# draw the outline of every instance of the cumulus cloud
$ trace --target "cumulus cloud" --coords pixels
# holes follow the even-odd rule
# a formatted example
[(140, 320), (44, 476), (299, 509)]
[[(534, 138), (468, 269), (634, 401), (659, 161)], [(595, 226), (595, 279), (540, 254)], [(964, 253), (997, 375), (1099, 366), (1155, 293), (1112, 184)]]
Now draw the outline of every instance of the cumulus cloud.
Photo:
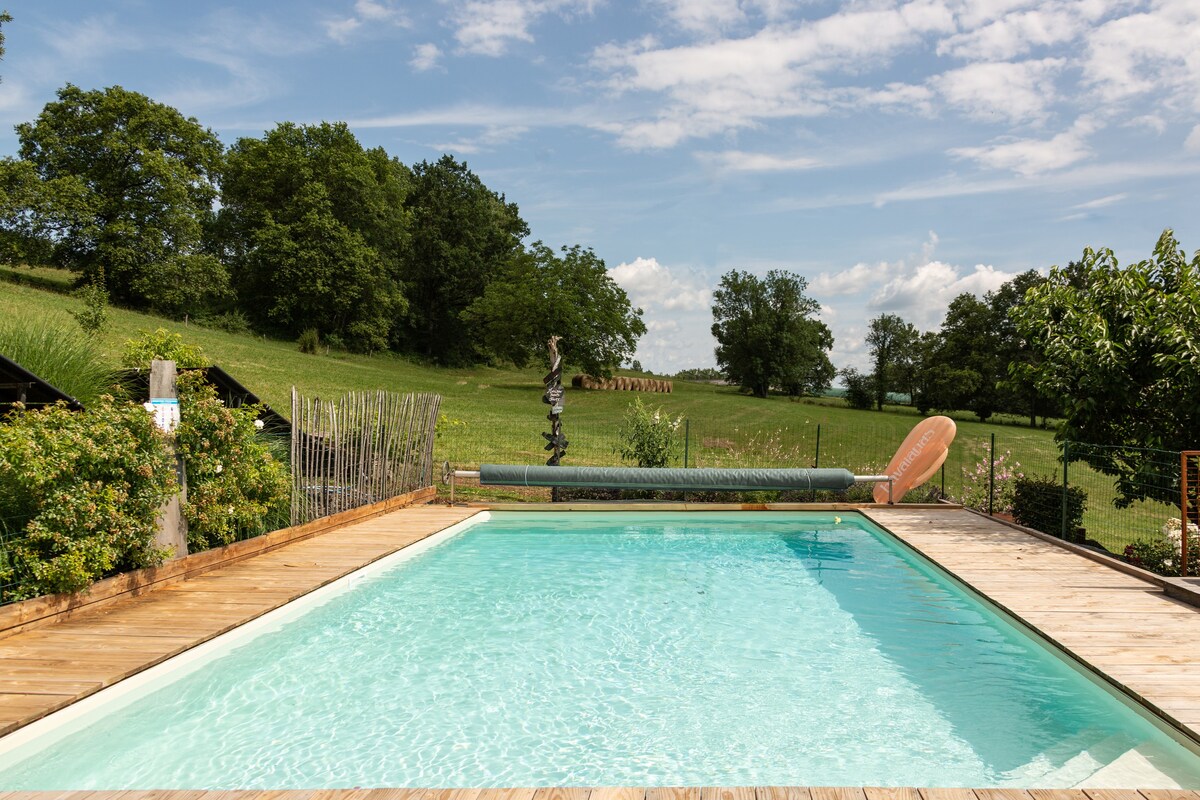
[(935, 260), (917, 266), (913, 269), (892, 269), (893, 274), (870, 297), (867, 306), (870, 310), (898, 314), (925, 331), (939, 326), (951, 300), (965, 292), (980, 296), (999, 287), (1015, 276), (988, 265), (978, 264), (967, 273), (962, 267)]
[(1055, 79), (1067, 62), (1061, 58), (1048, 58), (1036, 61), (975, 63), (936, 76), (931, 82), (949, 105), (976, 119), (1017, 123), (1042, 120), (1056, 96)]
[(1082, 65), (1085, 85), (1090, 85), (1104, 102), (1117, 102), (1140, 95), (1153, 96), (1161, 104), (1200, 111), (1200, 61), (1195, 55), (1200, 44), (1200, 6), (1192, 0), (1159, 0), (1149, 9), (1109, 20), (1090, 32), (1087, 38), (1087, 51)]
[(655, 117), (607, 124), (604, 129), (618, 133), (621, 144), (634, 149), (668, 147), (690, 137), (702, 137), (752, 126), (763, 119), (821, 115), (836, 103), (838, 94), (822, 86), (822, 74), (861, 70), (883, 64), (930, 32), (953, 30), (953, 18), (941, 4), (928, 0), (914, 0), (894, 8), (843, 9), (824, 18), (785, 25), (768, 25), (748, 36), (666, 48), (647, 38), (623, 45), (606, 45), (595, 50), (592, 65), (608, 74), (607, 85), (616, 93), (654, 93), (666, 96)]
[(644, 309), (657, 308), (668, 310), (707, 310), (710, 298), (709, 290), (677, 275), (653, 258), (638, 257), (634, 260), (609, 269), (609, 276), (628, 293), (633, 304)]
[(1086, 138), (1098, 128), (1093, 119), (1085, 116), (1076, 121), (1072, 128), (1047, 140), (1037, 139), (1015, 139), (984, 146), (955, 148), (949, 152), (956, 157), (973, 160), (988, 168), (1012, 171), (1024, 177), (1031, 177), (1072, 165), (1090, 156), (1092, 152)]
[(1026, 54), (1035, 48), (1073, 41), (1087, 29), (1092, 3), (1048, 3), (1039, 8), (1007, 14), (982, 26), (947, 37), (938, 43), (937, 53), (970, 60), (1006, 60)]
[(423, 72), (436, 67), (442, 55), (440, 48), (435, 43), (422, 43), (415, 46), (413, 56), (409, 63), (416, 71)]

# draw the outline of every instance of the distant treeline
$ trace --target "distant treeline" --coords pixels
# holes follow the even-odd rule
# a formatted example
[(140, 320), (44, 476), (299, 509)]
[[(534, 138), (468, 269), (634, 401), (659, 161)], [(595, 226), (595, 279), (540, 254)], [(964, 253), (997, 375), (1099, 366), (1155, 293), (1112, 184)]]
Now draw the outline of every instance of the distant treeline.
[(243, 137), (226, 148), (212, 131), (170, 107), (118, 86), (89, 91), (67, 84), (34, 121), (19, 125), (20, 156), (0, 161), (0, 255), (11, 262), (60, 266), (78, 273), (81, 283), (102, 287), (116, 303), (181, 319), (186, 315), (231, 329), (247, 328), (290, 338), (314, 330), (324, 343), (364, 352), (391, 350), (450, 365), (501, 359), (523, 365), (540, 356), (551, 333), (561, 336), (574, 368), (604, 375), (631, 356), (646, 326), (623, 290), (609, 278), (602, 258), (578, 245), (555, 249), (539, 241), (524, 244), (531, 232), (515, 204), (485, 185), (465, 164), (449, 156), (408, 166), (378, 148), (364, 148), (344, 123), (280, 124), (259, 138)]

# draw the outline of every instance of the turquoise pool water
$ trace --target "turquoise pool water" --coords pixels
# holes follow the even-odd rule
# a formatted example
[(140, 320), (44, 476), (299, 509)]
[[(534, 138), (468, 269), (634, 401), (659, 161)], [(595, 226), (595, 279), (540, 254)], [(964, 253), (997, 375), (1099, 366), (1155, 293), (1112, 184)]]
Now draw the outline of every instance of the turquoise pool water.
[(80, 721), (68, 736), (17, 763), (0, 755), (1, 789), (294, 788), (380, 786), (709, 785), (1104, 786), (1200, 785), (1200, 760), (1142, 717), (956, 588), (857, 515), (770, 513), (503, 513), (469, 529), (118, 709)]

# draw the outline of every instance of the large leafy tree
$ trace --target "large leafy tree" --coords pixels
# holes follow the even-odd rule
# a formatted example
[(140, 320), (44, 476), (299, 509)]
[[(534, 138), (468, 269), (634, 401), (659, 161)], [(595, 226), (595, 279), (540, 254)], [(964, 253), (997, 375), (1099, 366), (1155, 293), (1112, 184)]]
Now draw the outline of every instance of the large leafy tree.
[(408, 214), (403, 205), (409, 179), (408, 169), (379, 149), (365, 150), (344, 123), (305, 125), (283, 123), (260, 138), (242, 138), (230, 149), (222, 183), (222, 207), (213, 243), (232, 266), (242, 308), (261, 326), (293, 335), (309, 327), (356, 350), (377, 350), (388, 346), (407, 308), (401, 285), (402, 259), (408, 239)]
[(896, 390), (911, 392), (911, 377), (914, 352), (919, 336), (917, 329), (896, 314), (883, 314), (870, 321), (866, 341), (872, 358), (871, 389), (876, 409), (882, 410), (888, 392)]
[[(1052, 405), (1051, 399), (1038, 389), (1036, 383), (1024, 377), (1024, 366), (1034, 364), (1040, 357), (1018, 330), (1012, 312), (1023, 302), (1029, 290), (1044, 283), (1046, 278), (1032, 269), (1020, 274), (984, 297), (992, 312), (995, 347), (1001, 370), (1001, 378), (998, 385), (1001, 406), (1005, 411), (1028, 414), (1031, 428), (1036, 425), (1038, 414), (1046, 415)], [(1004, 369), (1009, 374), (1004, 378)]]
[(828, 356), (834, 340), (827, 326), (812, 316), (819, 310), (819, 303), (805, 294), (807, 283), (803, 277), (781, 270), (771, 270), (763, 279), (748, 272), (735, 270), (723, 275), (714, 296), (712, 334), (717, 341), (716, 356), (718, 364), (729, 378), (758, 397), (766, 397), (771, 387), (779, 387), (790, 394), (812, 393), (827, 388), (836, 374)]
[(412, 235), (404, 260), (404, 277), (411, 306), (403, 335), (409, 348), (439, 363), (464, 363), (477, 359), (482, 349), (473, 326), (467, 324), (462, 312), (482, 297), (489, 283), (502, 276), (513, 258), (521, 253), (521, 240), (530, 233), (515, 204), (487, 188), (481, 180), (462, 163), (447, 155), (433, 163), (423, 162), (413, 167), (413, 181), (405, 203), (412, 216)]
[(227, 293), (227, 276), (221, 264), (201, 249), (204, 226), (210, 221), (217, 192), (214, 181), (222, 161), (222, 147), (214, 133), (170, 107), (118, 86), (88, 92), (69, 84), (58, 91), (58, 100), (47, 104), (34, 122), (17, 125), (22, 164), (10, 161), (5, 164), (6, 182), (20, 184), (27, 201), (7, 204), (1, 227), (18, 234), (33, 232), (50, 240), (50, 261), (81, 273), (88, 280), (102, 282), (117, 300), (176, 314), (196, 310)]
[(481, 296), (463, 314), (464, 320), (474, 325), (487, 349), (497, 356), (523, 366), (536, 359), (546, 359), (545, 341), (553, 334), (562, 338), (559, 348), (574, 367), (595, 375), (611, 375), (611, 371), (634, 354), (638, 338), (646, 332), (641, 310), (632, 307), (626, 293), (610, 278), (604, 262), (591, 250), (579, 246), (563, 247), (560, 255), (539, 241), (511, 259), (500, 276), (489, 283)]
[(1032, 288), (1012, 313), (1018, 330), (1041, 357), (1022, 371), (1040, 390), (1059, 399), (1064, 420), (1057, 436), (1062, 440), (1107, 446), (1100, 448), (1070, 448), (1072, 458), (1087, 461), (1094, 469), (1117, 476), (1118, 506), (1146, 497), (1178, 502), (1178, 460), (1145, 456), (1142, 447), (1171, 451), (1196, 448), (1200, 441), (1200, 307), (1200, 251), (1189, 260), (1169, 229), (1159, 239), (1151, 258), (1121, 268), (1111, 249), (1085, 250), (1082, 259), (1066, 269), (1053, 268), (1046, 283)]

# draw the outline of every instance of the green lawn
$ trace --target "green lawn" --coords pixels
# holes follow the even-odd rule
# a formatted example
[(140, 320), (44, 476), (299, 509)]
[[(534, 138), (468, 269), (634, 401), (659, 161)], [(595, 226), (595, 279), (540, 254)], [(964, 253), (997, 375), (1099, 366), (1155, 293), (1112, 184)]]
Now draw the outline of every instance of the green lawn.
[[(540, 433), (548, 429), (547, 406), (540, 401), (542, 369), (432, 368), (395, 356), (364, 356), (341, 353), (304, 355), (293, 342), (233, 334), (114, 308), (109, 327), (98, 343), (115, 363), (125, 341), (140, 329), (167, 328), (202, 346), (211, 358), (285, 416), (290, 416), (290, 390), (293, 385), (302, 393), (332, 399), (350, 390), (429, 391), (443, 395), (442, 411), (448, 420), (438, 438), (437, 458), (467, 469), (484, 462), (541, 463), (545, 460)], [(686, 420), (688, 465), (693, 466), (810, 466), (817, 462), (817, 437), (820, 430), (819, 466), (841, 466), (860, 473), (881, 471), (919, 416), (913, 408), (892, 406), (881, 412), (850, 410), (837, 398), (751, 398), (730, 387), (675, 381), (673, 394), (641, 394), (643, 401)], [(958, 434), (945, 468), (945, 487), (948, 494), (959, 497), (964, 478), (985, 455), (994, 434), (998, 455), (1008, 451), (1024, 473), (1062, 474), (1051, 431), (1014, 424), (980, 423), (967, 414), (958, 414)], [(565, 464), (616, 464), (617, 427), (634, 395), (630, 392), (567, 390), (563, 423), (570, 445)], [(1171, 508), (1157, 504), (1133, 513), (1113, 513), (1111, 481), (1076, 465), (1071, 470), (1089, 489), (1089, 511), (1085, 521), (1090, 534), (1112, 548), (1157, 529)], [(67, 311), (81, 307), (80, 301), (66, 295), (0, 280), (0, 314), (46, 316), (67, 327), (76, 324)], [(70, 278), (57, 270), (38, 270), (39, 279), (67, 284)], [(570, 353), (564, 355), (570, 375)]]

